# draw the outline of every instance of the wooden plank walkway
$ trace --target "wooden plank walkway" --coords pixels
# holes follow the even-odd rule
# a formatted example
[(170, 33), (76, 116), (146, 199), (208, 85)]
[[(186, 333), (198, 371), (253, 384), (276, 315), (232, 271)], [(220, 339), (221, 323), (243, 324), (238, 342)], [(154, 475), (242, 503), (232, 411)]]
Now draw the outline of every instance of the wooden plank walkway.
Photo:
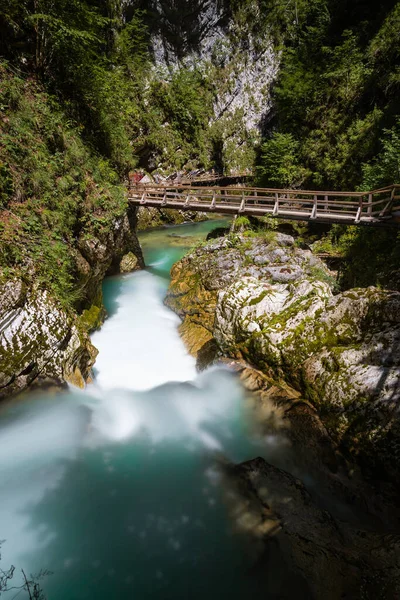
[(339, 223), (357, 225), (386, 226), (390, 225), (400, 227), (400, 184), (366, 192), (335, 192), (329, 191), (289, 190), (249, 187), (242, 186), (238, 187), (196, 187), (185, 184), (161, 185), (140, 183), (129, 187), (129, 200), (133, 205), (226, 214), (262, 216), (267, 215), (278, 218), (329, 223)]

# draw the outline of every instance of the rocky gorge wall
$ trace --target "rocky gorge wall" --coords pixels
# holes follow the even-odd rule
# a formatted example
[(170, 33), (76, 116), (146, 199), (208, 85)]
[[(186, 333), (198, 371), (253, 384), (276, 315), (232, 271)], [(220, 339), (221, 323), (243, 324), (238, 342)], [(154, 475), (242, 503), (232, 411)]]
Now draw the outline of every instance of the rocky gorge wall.
[(355, 289), (337, 293), (334, 277), (322, 260), (298, 245), (292, 236), (269, 230), (256, 234), (250, 231), (226, 235), (199, 246), (174, 265), (166, 302), (182, 319), (180, 331), (187, 348), (196, 357), (199, 369), (218, 361), (236, 371), (248, 393), (246, 402), (256, 432), (268, 446), (267, 460), (259, 457), (238, 465), (229, 464), (221, 457), (218, 471), (235, 534), (240, 537), (258, 569), (268, 569), (273, 559), (280, 573), (286, 568), (296, 571), (298, 578), (296, 590), (285, 590), (286, 594), (302, 598), (377, 597), (399, 597), (398, 554), (399, 550), (398, 469), (400, 431), (398, 413), (400, 397), (400, 293), (373, 288)]
[(136, 209), (128, 209), (125, 214), (115, 219), (112, 230), (98, 236), (83, 231), (73, 250), (76, 270), (76, 285), (80, 299), (75, 310), (63, 306), (59, 298), (54, 297), (41, 285), (17, 279), (7, 280), (0, 285), (0, 398), (22, 391), (30, 386), (49, 384), (64, 385), (66, 381), (82, 388), (91, 378), (91, 368), (95, 361), (97, 351), (90, 341), (89, 332), (101, 324), (105, 316), (102, 300), (101, 284), (106, 274), (132, 271), (145, 266), (136, 233)]
[(327, 432), (329, 439), (342, 455), (359, 464), (365, 473), (382, 480), (396, 481), (398, 476), (400, 427), (398, 412), (400, 397), (400, 293), (373, 288), (349, 290), (335, 295), (332, 289), (333, 280), (324, 264), (309, 251), (298, 248), (291, 236), (270, 232), (262, 237), (229, 236), (213, 241), (193, 251), (173, 267), (171, 285), (165, 302), (182, 317), (181, 333), (190, 352), (196, 356), (201, 366), (221, 355), (244, 361), (259, 370), (271, 382), (260, 384), (265, 394), (274, 382), (285, 382), (315, 409)]
[(181, 224), (185, 222), (198, 222), (206, 220), (209, 218), (207, 213), (196, 212), (171, 209), (166, 209), (151, 207), (139, 207), (137, 213), (137, 231), (144, 231), (149, 229), (161, 227), (166, 225), (177, 224)]
[(238, 4), (235, 11), (230, 3), (223, 0), (177, 0), (154, 0), (144, 6), (147, 12), (154, 69), (153, 75), (156, 79), (169, 80), (173, 74), (185, 69), (199, 71), (213, 90), (213, 106), (209, 122), (210, 136), (221, 140), (215, 159), (229, 169), (252, 167), (254, 156), (254, 144), (272, 114), (271, 87), (277, 76), (280, 54), (272, 41), (272, 37), (264, 27), (258, 2), (245, 3), (243, 8)]
[[(280, 59), (269, 38), (263, 39), (261, 28), (258, 37), (254, 29), (254, 22), (241, 22), (232, 12), (229, 3), (216, 0), (197, 2), (158, 0), (152, 6), (157, 24), (154, 28), (151, 39), (155, 68), (165, 73), (184, 67), (195, 68), (205, 71), (213, 66), (221, 69), (225, 76), (220, 80), (214, 105), (215, 120), (227, 113), (232, 116), (237, 110), (242, 112), (245, 128), (249, 131), (258, 129), (267, 112), (271, 109), (269, 94), (270, 86), (277, 74)], [(260, 18), (260, 13), (257, 3), (254, 3), (252, 19)]]

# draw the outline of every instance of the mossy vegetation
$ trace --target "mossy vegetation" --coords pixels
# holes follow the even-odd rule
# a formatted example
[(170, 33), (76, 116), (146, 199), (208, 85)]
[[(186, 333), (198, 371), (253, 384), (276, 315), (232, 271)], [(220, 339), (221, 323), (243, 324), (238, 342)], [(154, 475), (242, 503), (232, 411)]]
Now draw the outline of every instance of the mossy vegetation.
[(20, 277), (26, 282), (40, 282), (61, 301), (64, 306), (73, 306), (79, 299), (79, 290), (76, 286), (76, 268), (74, 258), (77, 236), (106, 236), (115, 221), (126, 209), (125, 193), (117, 174), (110, 163), (83, 143), (78, 128), (73, 126), (63, 112), (56, 108), (53, 100), (38, 83), (15, 75), (4, 61), (0, 66), (1, 87), (0, 92), (0, 102), (4, 116), (1, 125), (3, 143), (0, 147), (0, 160), (2, 167), (2, 218), (0, 224), (2, 243), (0, 249), (0, 267), (4, 277)]

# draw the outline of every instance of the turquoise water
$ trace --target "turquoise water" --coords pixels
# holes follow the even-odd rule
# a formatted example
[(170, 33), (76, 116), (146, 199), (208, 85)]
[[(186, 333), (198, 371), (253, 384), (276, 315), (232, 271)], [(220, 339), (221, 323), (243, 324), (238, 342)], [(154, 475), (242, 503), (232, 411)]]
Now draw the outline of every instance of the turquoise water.
[(242, 388), (233, 374), (223, 368), (212, 368), (198, 375), (192, 358), (187, 355), (177, 332), (178, 318), (163, 305), (170, 267), (191, 246), (222, 222), (212, 222), (180, 226), (142, 234), (141, 238), (148, 270), (107, 280), (104, 284), (105, 303), (110, 316), (92, 339), (99, 350), (95, 382), (83, 392), (72, 390), (66, 393), (30, 395), (3, 408), (0, 423), (0, 538), (6, 540), (2, 547), (2, 568), (12, 564), (33, 574), (43, 569), (53, 572), (41, 581), (48, 600), (109, 599), (151, 599), (290, 598), (292, 577), (274, 555), (268, 564), (258, 565), (251, 561), (232, 527), (224, 505), (216, 468), (221, 455), (235, 462), (270, 453), (267, 442), (254, 438)]

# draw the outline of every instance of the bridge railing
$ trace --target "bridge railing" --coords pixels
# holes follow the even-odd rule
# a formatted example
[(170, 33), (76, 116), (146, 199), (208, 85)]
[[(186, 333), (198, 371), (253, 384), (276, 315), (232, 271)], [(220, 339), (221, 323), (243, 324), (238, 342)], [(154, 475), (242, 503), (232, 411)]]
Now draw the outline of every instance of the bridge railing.
[(213, 173), (206, 173), (190, 175), (178, 175), (173, 179), (168, 179), (160, 184), (168, 187), (176, 185), (188, 185), (198, 183), (228, 180), (241, 179), (249, 178), (254, 177), (254, 174), (250, 173), (247, 171), (238, 172), (229, 174)]
[(390, 220), (395, 212), (400, 210), (400, 185), (394, 185), (367, 192), (341, 192), (306, 190), (289, 190), (253, 187), (194, 187), (187, 184), (173, 185), (140, 184), (130, 187), (130, 197), (135, 203), (208, 212), (209, 211), (236, 214), (268, 215), (291, 218), (311, 220), (315, 219), (338, 222), (354, 223)]

